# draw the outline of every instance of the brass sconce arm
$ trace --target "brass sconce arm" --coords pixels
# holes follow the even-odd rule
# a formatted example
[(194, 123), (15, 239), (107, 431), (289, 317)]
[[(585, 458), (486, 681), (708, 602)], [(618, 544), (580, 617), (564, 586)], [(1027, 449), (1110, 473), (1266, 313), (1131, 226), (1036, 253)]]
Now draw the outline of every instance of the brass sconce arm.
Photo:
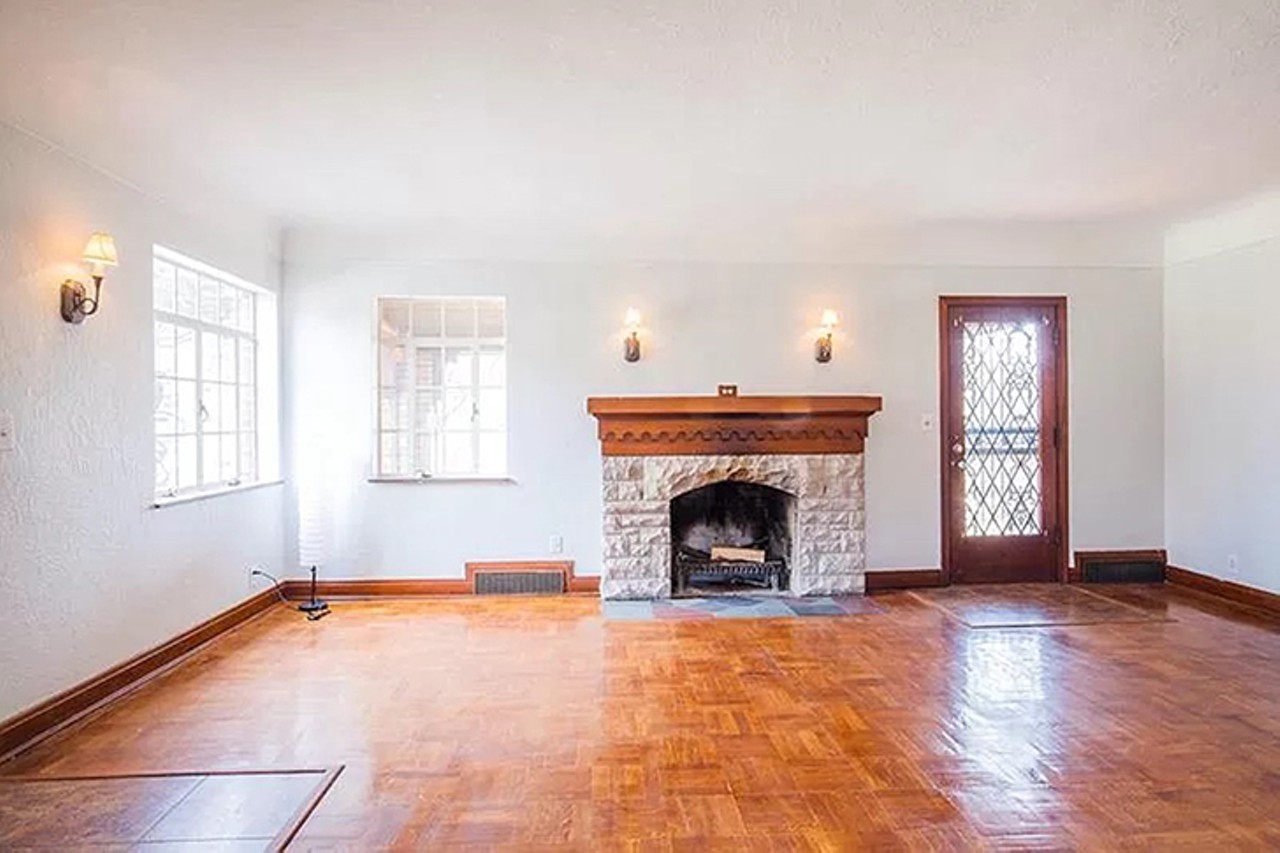
[(60, 299), (60, 310), (62, 318), (68, 323), (79, 324), (87, 317), (97, 313), (100, 305), (101, 289), (107, 266), (117, 266), (118, 260), (114, 239), (106, 232), (96, 232), (90, 236), (81, 259), (89, 268), (93, 283), (93, 295), (89, 298), (84, 284), (74, 279), (67, 279), (61, 284)]
[(99, 307), (101, 285), (104, 277), (100, 275), (93, 275), (93, 295), (90, 299), (86, 294), (86, 287), (80, 282), (73, 279), (68, 279), (61, 285), (61, 315), (66, 322), (77, 324), (83, 322), (85, 318), (96, 313)]

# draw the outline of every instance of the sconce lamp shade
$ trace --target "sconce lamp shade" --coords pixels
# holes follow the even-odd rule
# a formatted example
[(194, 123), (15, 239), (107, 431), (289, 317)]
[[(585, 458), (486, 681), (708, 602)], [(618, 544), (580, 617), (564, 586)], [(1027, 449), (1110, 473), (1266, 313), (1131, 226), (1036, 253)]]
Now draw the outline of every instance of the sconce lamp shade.
[(331, 542), (331, 520), (324, 499), (314, 494), (301, 496), (299, 511), (299, 564), (304, 567), (323, 565), (328, 561)]
[(832, 309), (825, 309), (822, 314), (821, 323), (824, 328), (829, 329), (837, 325), (839, 321), (839, 317), (836, 311)]
[(641, 323), (641, 316), (638, 309), (633, 307), (627, 309), (624, 320), (626, 328), (633, 330), (638, 328)]
[(91, 235), (84, 249), (83, 260), (86, 264), (104, 266), (118, 266), (118, 257), (114, 240), (110, 234), (97, 232)]

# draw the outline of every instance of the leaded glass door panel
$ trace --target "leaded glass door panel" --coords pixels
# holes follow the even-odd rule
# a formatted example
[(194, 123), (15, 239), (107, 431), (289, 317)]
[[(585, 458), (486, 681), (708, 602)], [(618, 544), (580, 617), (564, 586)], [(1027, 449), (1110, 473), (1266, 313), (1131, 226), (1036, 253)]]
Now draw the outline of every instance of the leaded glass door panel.
[(1056, 581), (1061, 576), (1065, 546), (1061, 534), (1065, 480), (1062, 392), (1065, 388), (1062, 336), (1066, 301), (1056, 298), (944, 297), (942, 301), (943, 551), (944, 572), (952, 582)]

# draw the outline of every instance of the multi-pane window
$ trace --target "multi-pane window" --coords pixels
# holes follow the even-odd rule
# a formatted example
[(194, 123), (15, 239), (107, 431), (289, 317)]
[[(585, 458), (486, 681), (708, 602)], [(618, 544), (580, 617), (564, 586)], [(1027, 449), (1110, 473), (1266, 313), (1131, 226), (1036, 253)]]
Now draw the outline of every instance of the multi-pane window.
[(378, 325), (377, 427), (376, 472), (379, 477), (504, 476), (507, 468), (505, 301), (501, 298), (382, 298), (377, 299)]
[(155, 247), (153, 266), (155, 374), (155, 477), (157, 498), (162, 499), (254, 483), (262, 479), (259, 389), (260, 329), (274, 313), (274, 298), (266, 291), (166, 249)]

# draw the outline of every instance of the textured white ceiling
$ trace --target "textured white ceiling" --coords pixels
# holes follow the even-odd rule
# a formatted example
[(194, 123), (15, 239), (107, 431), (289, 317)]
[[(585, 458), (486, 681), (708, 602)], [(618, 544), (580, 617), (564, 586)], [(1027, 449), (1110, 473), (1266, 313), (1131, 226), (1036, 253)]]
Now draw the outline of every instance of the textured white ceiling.
[(230, 199), (294, 223), (562, 224), (586, 234), (628, 229), (659, 232), (704, 228), (802, 234), (867, 224), (927, 220), (1079, 220), (1135, 216), (1164, 217), (1280, 182), (1280, 0), (879, 0), (756, 2), (749, 0), (558, 2), (505, 0), (4, 0), (0, 5), (0, 118), (33, 132), (155, 193), (172, 197), (180, 186)]

